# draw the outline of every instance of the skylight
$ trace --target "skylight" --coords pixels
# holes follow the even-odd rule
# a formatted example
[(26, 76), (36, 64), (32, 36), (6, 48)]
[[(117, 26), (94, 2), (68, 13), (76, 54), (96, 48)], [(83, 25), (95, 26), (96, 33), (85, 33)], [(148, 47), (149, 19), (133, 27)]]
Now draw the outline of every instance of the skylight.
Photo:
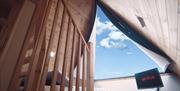
[(132, 76), (136, 73), (140, 72), (154, 68), (158, 68), (160, 72), (162, 72), (161, 68), (153, 61), (138, 48), (133, 44), (131, 40), (127, 37), (111, 23), (98, 6), (97, 8), (96, 23), (96, 52), (95, 71), (95, 79), (104, 79), (121, 77)]

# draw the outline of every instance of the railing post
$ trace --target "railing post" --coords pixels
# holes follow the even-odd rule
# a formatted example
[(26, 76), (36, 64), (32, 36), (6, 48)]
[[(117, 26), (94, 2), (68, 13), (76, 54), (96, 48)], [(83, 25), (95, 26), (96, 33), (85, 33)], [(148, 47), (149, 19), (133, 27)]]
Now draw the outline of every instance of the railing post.
[(86, 83), (87, 79), (86, 81), (87, 75), (86, 71), (87, 73), (87, 52), (85, 44), (84, 43), (83, 50), (83, 67), (82, 71), (83, 69), (82, 76), (83, 74), (82, 81), (82, 91), (86, 91)]
[(79, 91), (80, 83), (80, 75), (81, 61), (81, 56), (82, 42), (80, 35), (79, 37), (79, 44), (78, 53), (77, 64), (77, 68), (76, 81), (76, 91)]
[[(62, 35), (64, 30), (63, 29), (63, 24), (64, 22), (63, 21), (65, 16), (64, 15), (66, 14), (63, 14), (65, 11), (64, 5), (63, 5), (61, 0), (58, 0), (58, 4), (56, 10), (57, 14), (56, 12), (56, 17), (54, 18), (58, 18), (60, 14), (61, 16), (61, 20), (60, 18), (61, 22), (60, 25), (59, 34), (57, 42), (56, 56), (55, 57), (54, 69), (52, 73), (52, 78), (50, 91), (56, 91), (56, 85), (58, 74), (59, 73), (58, 70), (59, 72), (58, 68), (59, 70), (60, 61), (62, 61), (60, 58), (60, 56), (65, 55), (60, 52), (64, 51), (62, 50), (63, 46), (63, 42), (64, 40), (63, 39), (65, 38), (60, 38), (64, 35)], [(56, 22), (56, 26), (58, 23), (58, 19), (56, 19), (57, 21)], [(54, 29), (56, 29), (55, 27)]]
[(92, 68), (94, 68), (93, 55), (94, 57), (93, 52), (93, 45), (90, 41), (88, 44), (89, 50), (88, 54), (88, 58), (87, 62), (88, 60), (87, 67), (87, 72), (88, 78), (87, 79), (88, 83), (87, 81), (87, 88), (88, 86), (87, 91), (94, 91), (94, 69)]
[[(66, 72), (63, 70), (66, 70), (67, 62), (66, 63), (67, 59), (66, 57), (67, 53), (67, 50), (70, 48), (65, 48), (68, 46), (68, 42), (67, 44), (69, 38), (67, 37), (71, 35), (68, 35), (70, 28), (69, 29), (70, 25), (70, 20), (67, 13), (66, 9), (64, 6), (63, 16), (61, 24), (62, 24), (61, 27), (61, 35), (60, 39), (61, 37), (60, 42), (61, 43), (60, 46), (61, 47), (58, 54), (57, 55), (59, 56), (58, 59), (59, 57), (58, 61), (59, 59), (59, 64), (57, 64), (61, 66), (56, 67), (63, 72), (62, 73), (60, 80), (61, 81), (60, 84), (60, 89), (63, 83), (64, 85), (64, 83), (66, 79)], [(60, 68), (58, 67), (63, 66)]]
[[(53, 23), (52, 27), (53, 26), (51, 29), (50, 34), (50, 38), (47, 44), (47, 51), (45, 55), (44, 63), (41, 76), (40, 79), (40, 83), (38, 89), (39, 91), (43, 91), (44, 89), (44, 87), (46, 79), (48, 69), (50, 57), (49, 54), (51, 52), (53, 40), (54, 38), (54, 33), (55, 35), (54, 30), (54, 28), (52, 28), (56, 25), (54, 24), (58, 22), (57, 21), (56, 19), (55, 21), (55, 17), (57, 17), (57, 13), (53, 15), (54, 18), (52, 18)], [(53, 0), (50, 0), (49, 3), (47, 12), (45, 24), (47, 24), (48, 21), (49, 13), (51, 13), (50, 10), (51, 12), (51, 8), (53, 5)], [(46, 28), (47, 27), (42, 28), (47, 31)], [(57, 11), (57, 10), (58, 9), (54, 10)], [(57, 8), (57, 5), (56, 6)]]
[(73, 45), (72, 54), (70, 67), (70, 71), (69, 75), (70, 73), (69, 78), (69, 86), (68, 91), (72, 91), (73, 86), (74, 74), (74, 69), (76, 54), (76, 44), (77, 36), (77, 32), (75, 28), (74, 30), (74, 34)]

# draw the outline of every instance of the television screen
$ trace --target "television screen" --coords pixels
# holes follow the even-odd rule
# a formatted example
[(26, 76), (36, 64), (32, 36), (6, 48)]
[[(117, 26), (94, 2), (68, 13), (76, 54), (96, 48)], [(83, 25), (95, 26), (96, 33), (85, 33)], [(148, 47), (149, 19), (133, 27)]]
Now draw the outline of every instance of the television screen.
[(157, 68), (153, 69), (139, 73), (135, 74), (135, 76), (138, 90), (139, 89), (154, 88), (163, 87), (163, 84), (161, 79), (160, 74)]

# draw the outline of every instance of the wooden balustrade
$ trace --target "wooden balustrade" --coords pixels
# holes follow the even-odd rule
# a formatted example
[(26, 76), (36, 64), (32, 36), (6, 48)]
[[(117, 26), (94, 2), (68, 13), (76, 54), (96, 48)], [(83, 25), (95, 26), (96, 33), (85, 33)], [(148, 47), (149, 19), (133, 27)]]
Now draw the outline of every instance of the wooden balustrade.
[[(26, 41), (25, 41), (17, 63), (15, 69), (12, 79), (9, 86), (9, 91), (16, 91), (20, 90), (27, 91), (68, 91), (82, 91), (93, 91), (94, 87), (93, 86), (93, 75), (92, 44), (87, 44), (82, 33), (77, 27), (64, 1), (62, 0), (39, 0), (39, 3), (44, 7), (37, 6), (33, 16), (29, 30), (26, 37)], [(50, 85), (47, 85), (47, 76), (49, 67), (50, 68), (53, 68), (51, 77)], [(25, 54), (30, 49), (28, 48), (32, 48), (32, 52), (30, 56), (25, 63)], [(25, 64), (29, 64), (27, 72), (25, 72), (25, 75), (21, 76), (23, 67)], [(55, 14), (50, 16), (50, 12), (55, 1), (58, 3), (55, 7)], [(49, 24), (48, 17), (52, 17), (52, 28), (47, 29), (46, 25)], [(48, 41), (45, 40), (47, 36), (47, 31), (50, 31), (50, 36)], [(51, 51), (55, 48), (54, 55), (56, 56), (50, 56)], [(37, 19), (40, 19), (39, 26), (35, 26)], [(32, 46), (29, 47), (29, 41), (33, 38)], [(49, 65), (53, 60), (53, 66), (51, 67)], [(41, 12), (42, 16), (41, 18), (38, 12)], [(56, 33), (58, 29), (59, 34)], [(47, 89), (48, 86), (51, 89)], [(59, 75), (60, 72), (60, 77)]]

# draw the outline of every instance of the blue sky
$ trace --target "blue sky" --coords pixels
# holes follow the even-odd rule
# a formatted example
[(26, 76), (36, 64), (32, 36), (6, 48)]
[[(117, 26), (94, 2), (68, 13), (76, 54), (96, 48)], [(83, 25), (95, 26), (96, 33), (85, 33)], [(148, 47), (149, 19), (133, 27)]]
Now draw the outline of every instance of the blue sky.
[(97, 10), (96, 25), (96, 53), (95, 72), (95, 79), (99, 79), (114, 78), (119, 77), (132, 76), (136, 73), (144, 71), (150, 69), (154, 68), (158, 68), (161, 72), (161, 70), (158, 65), (147, 56), (139, 49), (119, 30), (112, 24), (100, 9), (98, 6)]

